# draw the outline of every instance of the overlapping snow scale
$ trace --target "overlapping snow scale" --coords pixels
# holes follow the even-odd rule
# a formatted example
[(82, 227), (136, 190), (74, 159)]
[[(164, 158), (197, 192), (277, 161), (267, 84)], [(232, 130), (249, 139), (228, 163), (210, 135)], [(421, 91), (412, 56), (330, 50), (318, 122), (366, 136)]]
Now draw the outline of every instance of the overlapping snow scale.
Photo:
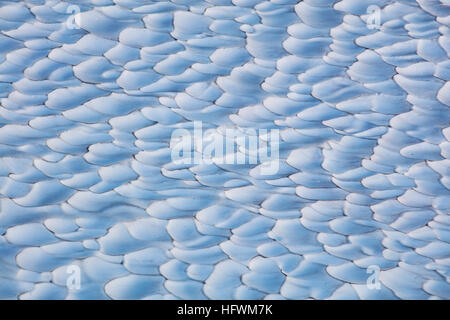
[[(450, 124), (449, 8), (445, 1), (325, 0), (264, 0), (78, 1), (80, 14), (70, 17), (72, 2), (46, 0), (2, 1), (0, 15), (0, 298), (19, 299), (372, 299), (450, 299)], [(224, 127), (280, 129), (279, 172), (265, 177), (259, 165), (224, 165), (220, 163), (181, 165), (171, 161), (170, 136), (176, 128), (191, 128), (195, 120), (218, 132)], [(369, 267), (378, 266), (380, 290), (370, 290), (366, 285)], [(380, 7), (380, 28), (368, 28), (370, 4)], [(66, 282), (74, 265), (81, 271), (81, 287), (73, 289)]]

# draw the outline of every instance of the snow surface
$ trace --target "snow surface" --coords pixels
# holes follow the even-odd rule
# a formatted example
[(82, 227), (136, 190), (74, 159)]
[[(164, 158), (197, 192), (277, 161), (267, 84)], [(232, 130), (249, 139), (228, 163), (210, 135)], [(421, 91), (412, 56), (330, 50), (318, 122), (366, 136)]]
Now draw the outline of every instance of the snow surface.
[[(450, 299), (450, 19), (450, 3), (446, 0), (389, 1), (385, 0), (138, 0), (28, 0), (0, 2), (0, 299), (236, 299)], [(262, 175), (259, 165), (181, 164), (171, 161), (170, 136), (177, 128), (191, 128), (194, 121), (203, 121), (203, 126), (221, 132), (224, 127), (280, 129), (279, 173), (269, 176)], [(380, 28), (368, 28), (370, 4), (380, 7)], [(367, 284), (370, 266), (379, 267), (379, 290), (371, 290)], [(80, 270), (80, 288), (67, 286), (70, 270)]]

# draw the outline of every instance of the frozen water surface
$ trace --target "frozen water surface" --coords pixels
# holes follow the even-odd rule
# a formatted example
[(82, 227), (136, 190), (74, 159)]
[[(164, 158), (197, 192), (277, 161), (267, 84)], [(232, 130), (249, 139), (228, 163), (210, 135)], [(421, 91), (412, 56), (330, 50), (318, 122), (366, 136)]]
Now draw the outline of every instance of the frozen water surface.
[[(444, 0), (390, 1), (381, 0), (159, 1), (80, 1), (2, 1), (0, 5), (0, 299), (450, 299), (450, 47), (449, 2)], [(277, 165), (278, 171), (265, 175), (263, 163), (223, 164), (217, 158), (211, 163), (178, 163), (170, 157), (175, 146), (170, 136), (178, 129), (193, 129), (197, 121), (220, 137), (227, 126), (243, 129), (279, 129), (278, 158), (265, 164)], [(203, 147), (189, 146), (191, 154), (203, 153), (212, 140), (205, 140)], [(243, 144), (237, 153), (251, 152)]]

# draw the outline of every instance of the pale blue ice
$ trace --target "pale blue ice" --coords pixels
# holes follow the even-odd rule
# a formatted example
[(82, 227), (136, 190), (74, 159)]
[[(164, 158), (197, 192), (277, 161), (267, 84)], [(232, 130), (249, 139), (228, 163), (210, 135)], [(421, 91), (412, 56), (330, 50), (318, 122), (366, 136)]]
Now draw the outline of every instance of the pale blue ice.
[[(0, 2), (0, 299), (450, 299), (450, 2), (446, 0), (169, 0), (84, 0), (80, 1), (26, 0)], [(192, 131), (200, 120), (204, 129), (222, 137), (227, 127), (239, 128), (249, 139), (256, 130), (279, 130), (278, 156), (263, 163), (221, 163), (216, 156), (211, 163), (181, 163), (173, 160), (174, 130)], [(212, 143), (205, 139), (203, 146), (188, 146), (192, 156), (201, 156)], [(251, 154), (241, 139), (237, 154)], [(264, 165), (276, 165), (277, 171), (265, 175)], [(259, 143), (266, 143), (267, 137), (258, 135)]]

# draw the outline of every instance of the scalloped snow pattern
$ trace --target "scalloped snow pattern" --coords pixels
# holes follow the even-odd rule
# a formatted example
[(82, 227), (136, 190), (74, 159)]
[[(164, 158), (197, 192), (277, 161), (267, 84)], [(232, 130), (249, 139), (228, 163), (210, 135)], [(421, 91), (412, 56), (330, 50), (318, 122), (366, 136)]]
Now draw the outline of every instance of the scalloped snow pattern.
[[(26, 0), (0, 2), (0, 299), (348, 299), (450, 299), (450, 112), (450, 19), (449, 0), (390, 1), (386, 0), (168, 0), (93, 0), (87, 1)], [(261, 175), (256, 165), (181, 165), (171, 161), (170, 136), (176, 128), (191, 128), (195, 120), (216, 131), (228, 127), (280, 129), (280, 172), (270, 176)], [(380, 28), (369, 28), (369, 5), (380, 7)], [(378, 290), (366, 285), (373, 267), (379, 268)], [(70, 275), (80, 270), (81, 287), (67, 286)]]

